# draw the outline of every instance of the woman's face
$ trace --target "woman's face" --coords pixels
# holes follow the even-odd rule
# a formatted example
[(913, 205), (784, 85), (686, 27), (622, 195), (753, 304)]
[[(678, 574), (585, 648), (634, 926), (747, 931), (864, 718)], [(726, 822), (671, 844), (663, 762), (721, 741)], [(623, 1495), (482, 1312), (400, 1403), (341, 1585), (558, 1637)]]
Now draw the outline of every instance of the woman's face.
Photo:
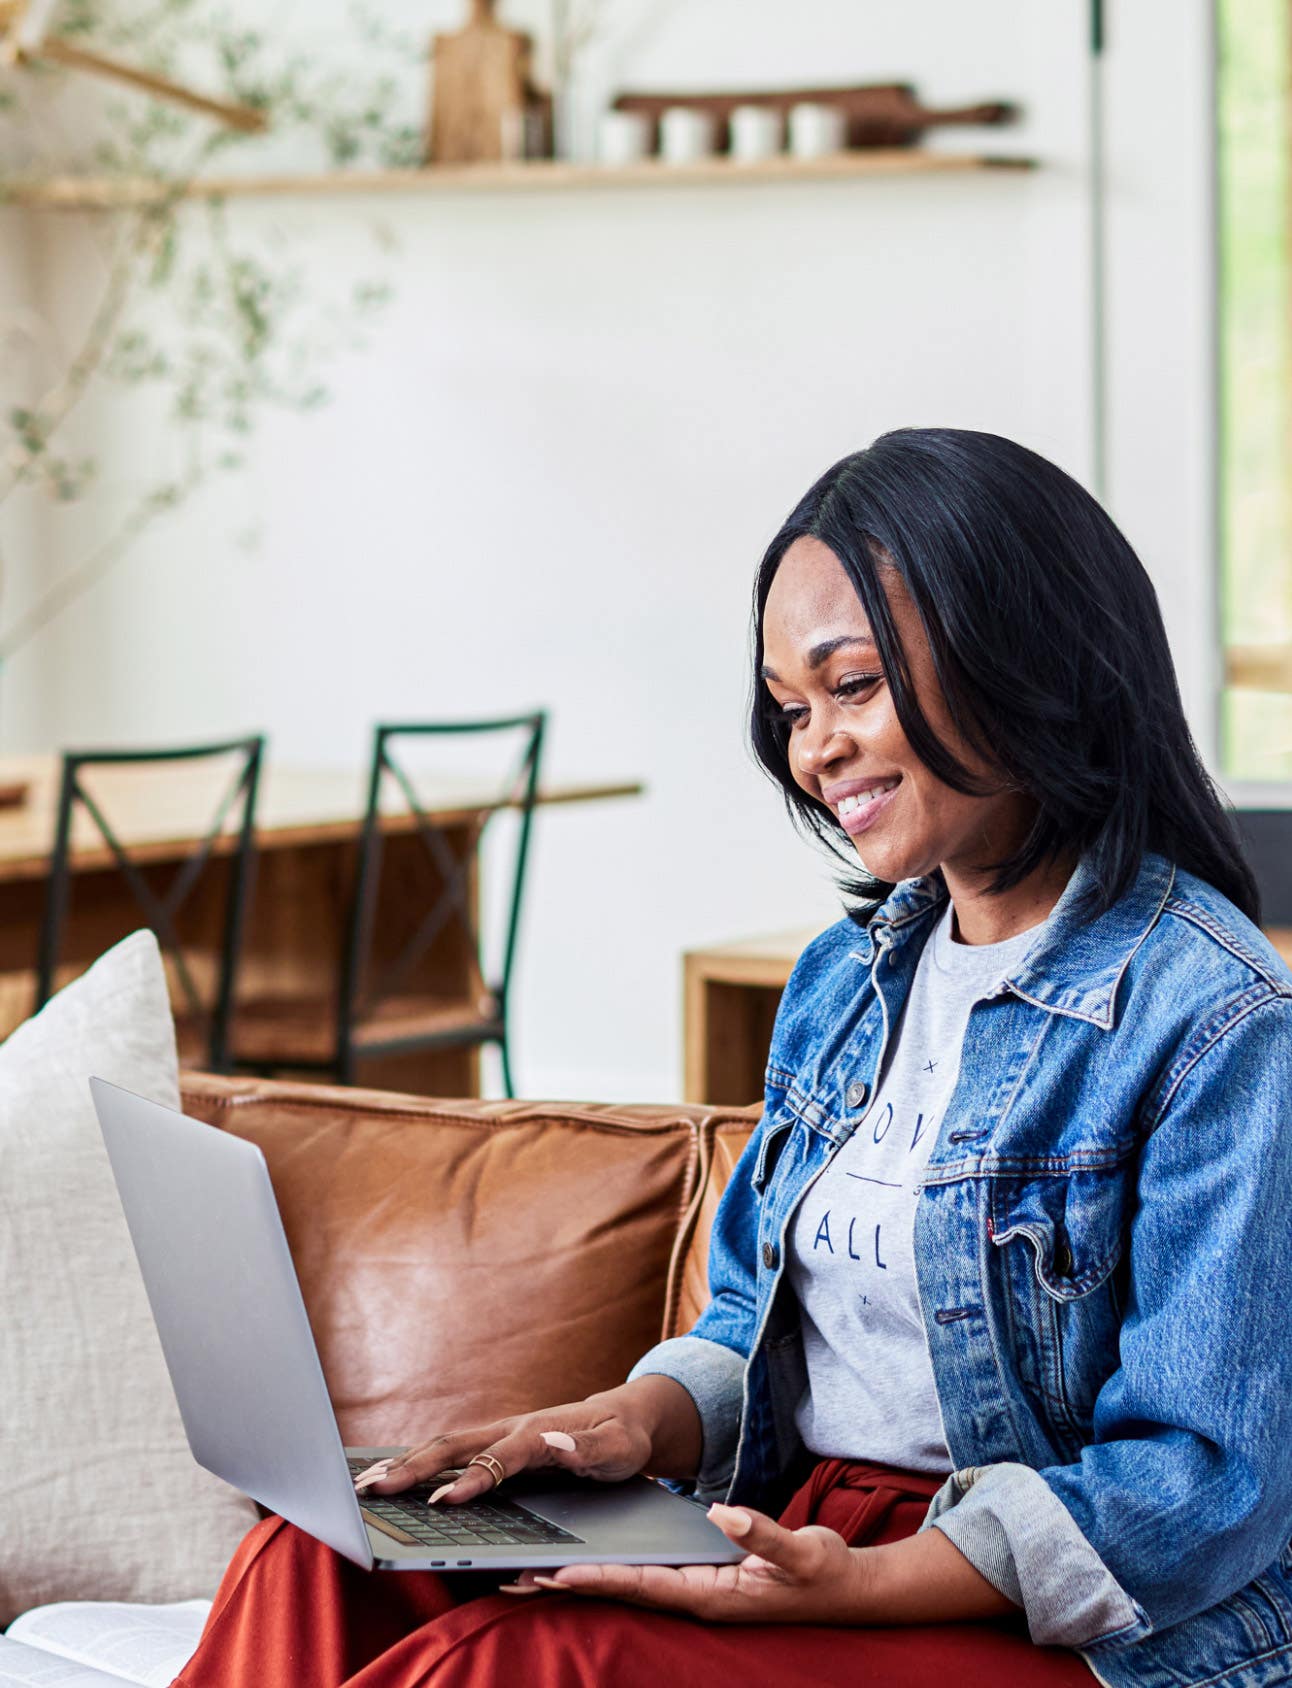
[[(772, 582), (764, 613), (764, 681), (788, 724), (788, 763), (799, 787), (831, 808), (870, 875), (891, 882), (922, 876), (942, 866), (950, 883), (972, 881), (1013, 849), (1031, 820), (1034, 805), (1021, 793), (1001, 788), (986, 796), (964, 795), (939, 780), (914, 753), (900, 724), (881, 666), (866, 613), (835, 554), (820, 540), (803, 537), (788, 548)], [(990, 787), (994, 770), (972, 751), (951, 726), (920, 618), (898, 573), (889, 565), (880, 574), (920, 708), (935, 735), (959, 762)]]

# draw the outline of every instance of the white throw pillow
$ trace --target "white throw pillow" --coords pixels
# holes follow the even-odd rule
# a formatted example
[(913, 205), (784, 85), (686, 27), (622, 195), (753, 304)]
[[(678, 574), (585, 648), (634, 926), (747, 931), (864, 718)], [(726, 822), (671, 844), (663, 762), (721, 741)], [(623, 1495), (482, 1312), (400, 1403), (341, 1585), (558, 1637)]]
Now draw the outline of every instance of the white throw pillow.
[(151, 932), (138, 932), (110, 951), (0, 1046), (0, 1470), (0, 1627), (32, 1605), (62, 1600), (170, 1601), (212, 1594), (231, 1553), (256, 1516), (252, 1503), (196, 1466), (189, 1451), (90, 1097), (87, 1079), (94, 1074), (173, 1107), (179, 1100), (175, 1039), (160, 952)]

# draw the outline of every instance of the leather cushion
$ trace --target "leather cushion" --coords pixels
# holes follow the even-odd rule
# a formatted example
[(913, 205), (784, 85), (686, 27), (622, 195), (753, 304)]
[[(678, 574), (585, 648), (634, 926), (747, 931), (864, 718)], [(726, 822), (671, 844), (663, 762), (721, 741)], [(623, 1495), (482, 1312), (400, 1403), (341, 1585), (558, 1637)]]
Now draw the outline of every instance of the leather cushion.
[(352, 1444), (402, 1444), (511, 1413), (570, 1400), (621, 1382), (635, 1360), (660, 1337), (671, 1268), (693, 1221), (713, 1120), (703, 1109), (429, 1100), (354, 1089), (191, 1076), (183, 1083), (186, 1112), (259, 1143), (266, 1156), (343, 1435)]

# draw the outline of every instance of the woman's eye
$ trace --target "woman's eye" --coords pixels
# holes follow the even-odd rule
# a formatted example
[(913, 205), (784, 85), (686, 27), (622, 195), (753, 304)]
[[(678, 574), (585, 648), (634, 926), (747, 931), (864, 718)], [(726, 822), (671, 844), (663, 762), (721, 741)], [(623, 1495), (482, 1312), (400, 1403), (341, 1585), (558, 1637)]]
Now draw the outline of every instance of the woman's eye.
[(836, 697), (849, 698), (859, 695), (879, 682), (883, 676), (879, 674), (849, 676), (840, 681), (836, 689)]
[(781, 705), (776, 707), (776, 714), (779, 720), (792, 728), (800, 725), (807, 720), (809, 711), (802, 705)]

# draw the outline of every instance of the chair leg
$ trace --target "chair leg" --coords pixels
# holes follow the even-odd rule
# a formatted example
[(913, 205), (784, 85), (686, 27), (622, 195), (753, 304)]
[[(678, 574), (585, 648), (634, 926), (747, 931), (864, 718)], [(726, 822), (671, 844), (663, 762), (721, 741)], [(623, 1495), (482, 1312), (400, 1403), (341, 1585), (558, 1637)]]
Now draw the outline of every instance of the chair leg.
[(499, 1042), (504, 1090), (506, 1099), (511, 1100), (515, 1099), (515, 1094), (507, 1040), (505, 1035)]
[(356, 1065), (354, 1044), (347, 1038), (341, 1046), (335, 1066), (335, 1082), (343, 1086), (354, 1086)]

